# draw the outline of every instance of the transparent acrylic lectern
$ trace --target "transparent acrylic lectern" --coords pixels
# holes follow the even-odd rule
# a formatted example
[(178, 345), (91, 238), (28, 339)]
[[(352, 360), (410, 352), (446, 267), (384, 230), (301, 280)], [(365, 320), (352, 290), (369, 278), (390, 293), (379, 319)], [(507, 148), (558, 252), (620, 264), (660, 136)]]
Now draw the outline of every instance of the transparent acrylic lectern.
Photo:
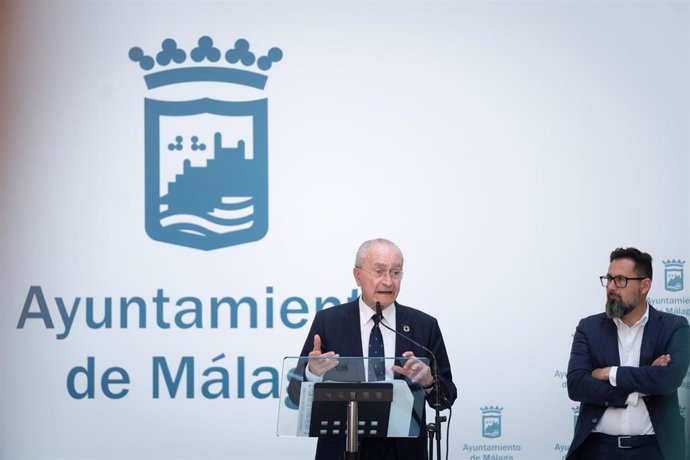
[[(367, 437), (418, 437), (426, 422), (422, 418), (425, 401), (425, 391), (420, 385), (400, 376), (390, 379), (390, 370), (385, 381), (368, 381), (369, 360), (383, 360), (387, 370), (395, 364), (402, 366), (409, 358), (373, 358), (351, 357), (324, 358), (287, 357), (283, 360), (277, 432), (278, 436), (292, 437), (303, 436), (315, 437), (334, 436), (347, 436), (347, 452), (357, 451), (356, 438)], [(325, 366), (330, 369), (320, 377), (311, 375), (305, 369), (310, 360), (314, 360), (313, 368)], [(412, 358), (424, 363), (428, 365), (427, 358)], [(356, 433), (349, 430), (352, 425), (357, 426)]]

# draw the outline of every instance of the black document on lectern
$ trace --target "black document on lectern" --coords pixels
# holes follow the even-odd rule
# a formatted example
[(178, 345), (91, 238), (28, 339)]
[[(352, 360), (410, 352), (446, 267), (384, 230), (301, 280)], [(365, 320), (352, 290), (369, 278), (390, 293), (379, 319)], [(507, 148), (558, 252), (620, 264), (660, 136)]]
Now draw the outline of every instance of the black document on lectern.
[(393, 397), (393, 384), (389, 382), (348, 383), (326, 382), (314, 383), (314, 393), (309, 433), (309, 437), (336, 436), (345, 435), (347, 416), (348, 401), (358, 401), (358, 435), (365, 437), (387, 437), (391, 404)]

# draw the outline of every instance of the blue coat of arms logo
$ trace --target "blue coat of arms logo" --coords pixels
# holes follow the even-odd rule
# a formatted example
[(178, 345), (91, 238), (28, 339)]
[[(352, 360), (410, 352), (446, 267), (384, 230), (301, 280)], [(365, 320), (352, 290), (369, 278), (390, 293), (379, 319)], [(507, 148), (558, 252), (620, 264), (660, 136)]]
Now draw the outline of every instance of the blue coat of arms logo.
[[(128, 57), (146, 71), (152, 71), (157, 64), (165, 69), (150, 72), (143, 77), (149, 90), (182, 89), (165, 93), (167, 99), (145, 97), (145, 225), (147, 234), (154, 240), (205, 250), (210, 250), (260, 240), (268, 232), (268, 144), (267, 99), (234, 100), (206, 97), (203, 85), (231, 85), (261, 91), (266, 87), (267, 75), (247, 69), (255, 65), (261, 71), (268, 71), (274, 63), (282, 60), (282, 50), (273, 47), (258, 60), (245, 39), (236, 40), (234, 47), (222, 54), (210, 37), (203, 36), (188, 55), (196, 65), (184, 65), (188, 56), (172, 38), (162, 41), (162, 49), (153, 59), (137, 46), (130, 50)], [(214, 65), (224, 57), (228, 64), (242, 64), (243, 68)], [(184, 98), (189, 94), (197, 94), (195, 98)]]
[(486, 438), (497, 438), (501, 436), (502, 428), (501, 413), (503, 409), (502, 407), (487, 406), (479, 409), (482, 411), (482, 436)]
[(683, 290), (684, 286), (684, 275), (683, 266), (686, 261), (678, 260), (667, 260), (663, 261), (665, 269), (665, 288), (667, 291), (676, 292)]

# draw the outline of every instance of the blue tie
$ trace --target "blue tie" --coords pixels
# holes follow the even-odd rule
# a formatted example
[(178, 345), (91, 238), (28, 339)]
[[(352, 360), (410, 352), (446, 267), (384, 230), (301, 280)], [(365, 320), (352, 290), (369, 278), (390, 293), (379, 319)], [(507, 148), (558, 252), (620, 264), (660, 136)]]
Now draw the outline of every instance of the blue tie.
[(385, 373), (384, 354), (383, 338), (379, 326), (379, 317), (373, 314), (372, 318), (375, 324), (370, 333), (368, 355), (368, 381), (381, 381), (385, 380)]

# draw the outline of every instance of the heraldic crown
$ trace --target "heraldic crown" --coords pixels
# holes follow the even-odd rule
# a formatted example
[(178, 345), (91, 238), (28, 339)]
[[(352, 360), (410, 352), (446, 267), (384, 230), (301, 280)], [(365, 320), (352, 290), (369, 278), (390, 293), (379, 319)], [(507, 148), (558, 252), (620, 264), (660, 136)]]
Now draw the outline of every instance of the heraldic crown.
[[(274, 63), (279, 62), (283, 56), (282, 49), (275, 47), (270, 48), (266, 54), (257, 58), (254, 52), (250, 51), (250, 43), (245, 39), (237, 39), (233, 47), (222, 53), (220, 49), (214, 46), (212, 38), (208, 36), (203, 36), (198, 39), (197, 45), (188, 53), (178, 47), (177, 42), (171, 38), (163, 40), (160, 51), (153, 57), (144, 53), (140, 47), (132, 47), (129, 51), (129, 57), (133, 62), (137, 62), (142, 70), (151, 71), (156, 65), (166, 67), (172, 63), (177, 64), (183, 64), (188, 58), (200, 65), (179, 67), (151, 72), (143, 77), (149, 89), (181, 83), (192, 82), (218, 82), (231, 83), (255, 88), (263, 90), (268, 77), (264, 74), (242, 68), (222, 66), (220, 61), (222, 56), (228, 64), (240, 64), (246, 68), (250, 68), (255, 65), (260, 71), (268, 71)], [(205, 60), (211, 63), (217, 63), (220, 65), (203, 65)]]
[(500, 415), (503, 409), (502, 407), (494, 406), (488, 406), (484, 407), (480, 407), (480, 411), (481, 410), (483, 414), (495, 414)]
[(669, 260), (663, 261), (664, 266), (667, 268), (682, 268), (685, 263), (685, 261), (678, 259), (679, 260), (671, 259)]

